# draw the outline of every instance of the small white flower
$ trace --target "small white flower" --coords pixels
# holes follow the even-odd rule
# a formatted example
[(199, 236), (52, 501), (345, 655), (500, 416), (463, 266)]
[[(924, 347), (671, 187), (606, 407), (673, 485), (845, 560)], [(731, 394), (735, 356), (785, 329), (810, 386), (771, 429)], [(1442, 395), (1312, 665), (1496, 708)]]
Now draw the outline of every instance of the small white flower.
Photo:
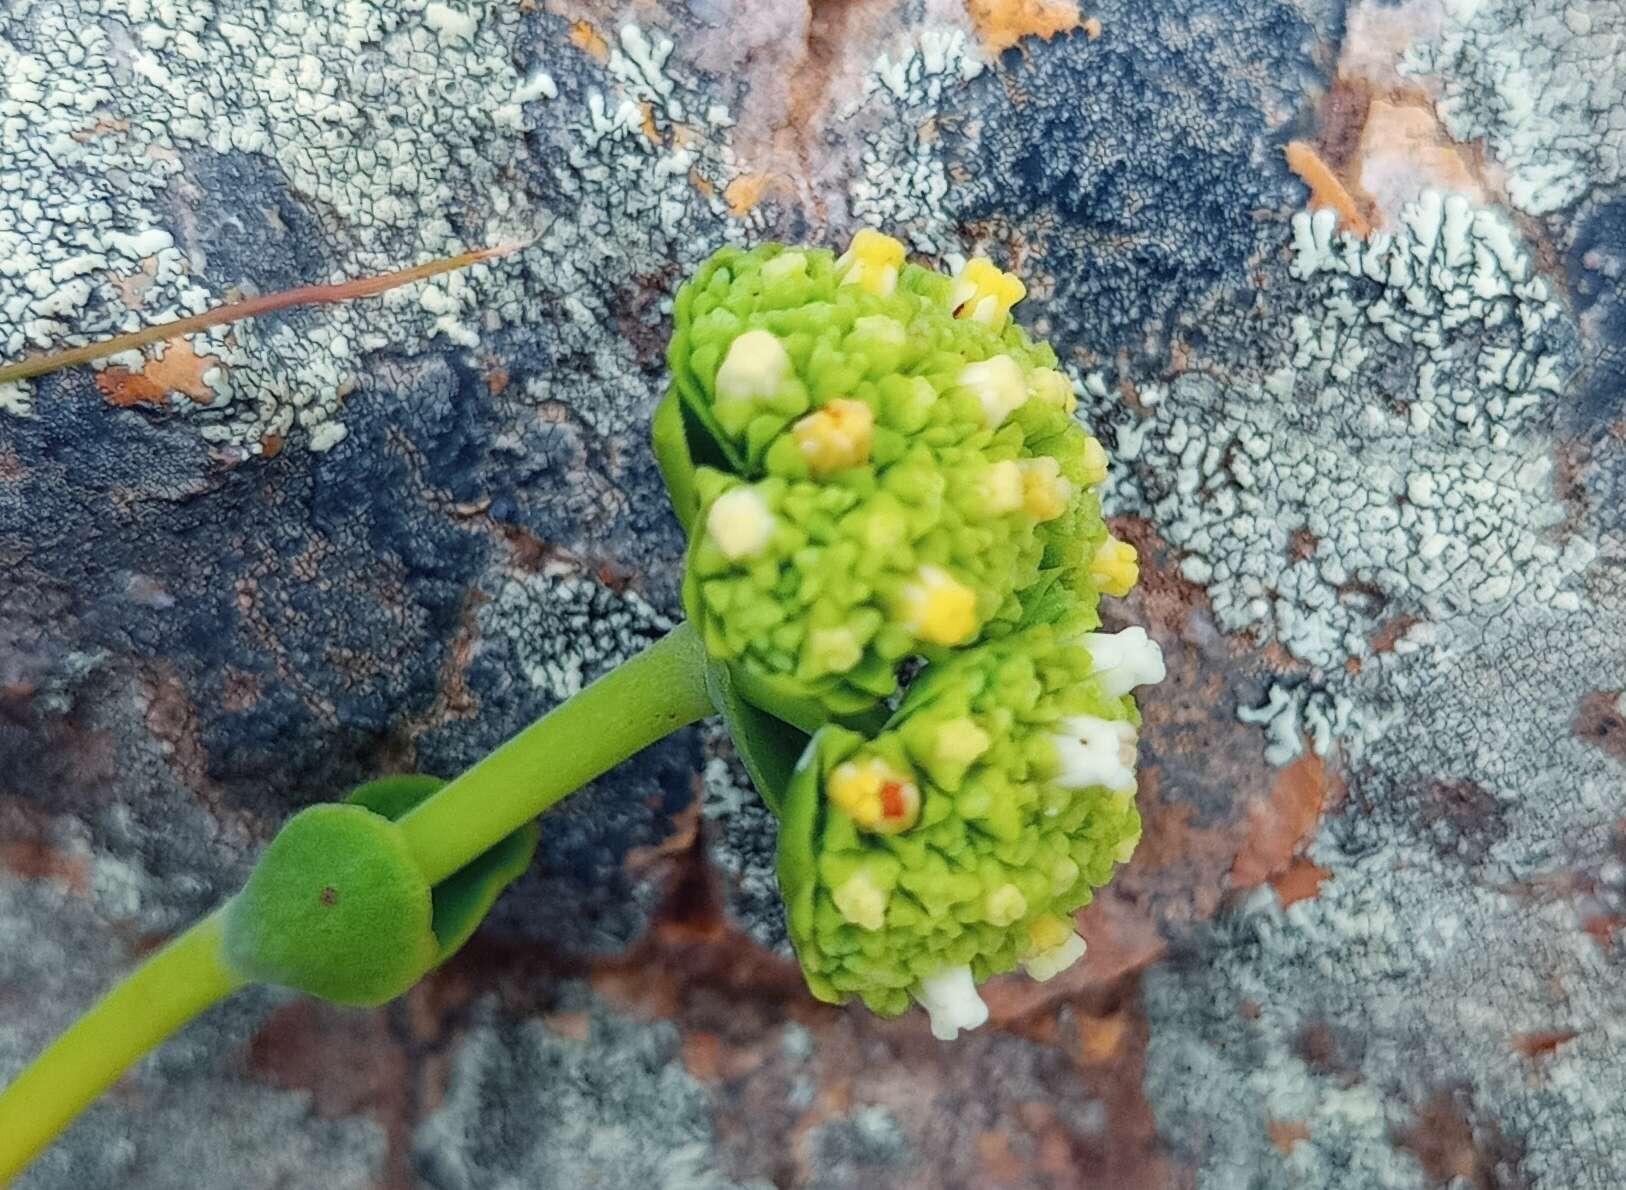
[(775, 520), (764, 498), (754, 489), (741, 486), (727, 491), (714, 501), (707, 516), (707, 532), (726, 558), (735, 561), (756, 556), (767, 546), (775, 526)]
[(1016, 409), (1023, 405), (1028, 397), (1026, 380), (1020, 365), (1010, 355), (999, 355), (982, 362), (965, 365), (959, 375), (957, 383), (972, 390), (977, 397), (991, 426), (997, 427)]
[(1137, 686), (1161, 682), (1167, 674), (1160, 646), (1150, 639), (1143, 628), (1137, 626), (1124, 629), (1116, 633), (1088, 633), (1079, 642), (1090, 652), (1095, 672), (1109, 696), (1120, 697)]
[(1117, 790), (1133, 784), (1137, 734), (1131, 723), (1081, 715), (1062, 720), (1062, 733), (1052, 736), (1061, 766), (1056, 782), (1065, 788), (1080, 789), (1099, 786), (1111, 790)]
[(715, 392), (719, 401), (754, 401), (774, 396), (790, 374), (791, 362), (783, 344), (769, 331), (757, 329), (744, 332), (733, 340), (716, 376)]
[(987, 1020), (988, 1010), (977, 991), (969, 966), (948, 967), (924, 980), (915, 991), (914, 996), (930, 1016), (932, 1035), (939, 1040), (953, 1041), (961, 1030), (977, 1028)]

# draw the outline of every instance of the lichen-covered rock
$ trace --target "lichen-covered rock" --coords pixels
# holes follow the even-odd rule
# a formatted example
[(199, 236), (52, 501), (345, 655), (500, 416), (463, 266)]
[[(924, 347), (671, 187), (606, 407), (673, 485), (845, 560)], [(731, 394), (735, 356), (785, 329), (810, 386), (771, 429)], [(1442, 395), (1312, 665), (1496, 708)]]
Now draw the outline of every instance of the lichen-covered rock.
[[(98, 1107), (20, 1184), (47, 1187), (541, 1185), (1013, 1186), (1575, 1186), (1619, 1184), (1626, 731), (1626, 483), (1620, 12), (1610, 0), (1225, 0), (642, 5), (489, 0), (317, 3), (55, 0), (0, 15), (0, 356), (86, 340), (249, 293), (378, 272), (470, 246), (536, 238), (523, 254), (381, 300), (291, 311), (0, 392), (0, 1079), (148, 946), (222, 898), (290, 812), (386, 771), (458, 769), (676, 619), (685, 545), (648, 447), (678, 283), (719, 247), (783, 239), (841, 251), (860, 226), (884, 228), (945, 275), (984, 253), (1025, 279), (1017, 324), (1053, 344), (1090, 427), (1121, 462), (1103, 494), (1111, 532), (1139, 547), (1143, 584), (1123, 609), (1163, 644), (1171, 676), (1144, 710), (1138, 855), (1078, 918), (1089, 953), (1044, 985), (995, 978), (982, 989), (993, 1030), (941, 1047), (918, 1018), (884, 1021), (811, 1001), (772, 896), (773, 828), (713, 727), (674, 738), (559, 807), (532, 870), (460, 956), (399, 1005), (351, 1015), (247, 996), (198, 1023)], [(821, 426), (809, 458), (833, 466), (854, 444), (848, 424)]]

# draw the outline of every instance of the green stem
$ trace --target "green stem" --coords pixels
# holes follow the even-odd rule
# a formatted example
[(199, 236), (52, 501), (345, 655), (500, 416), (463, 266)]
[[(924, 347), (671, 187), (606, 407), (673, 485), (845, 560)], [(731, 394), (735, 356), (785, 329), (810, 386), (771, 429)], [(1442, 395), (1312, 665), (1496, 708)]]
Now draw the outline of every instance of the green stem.
[(474, 765), (398, 821), (416, 862), (431, 885), (440, 882), (578, 788), (668, 734), (714, 712), (706, 684), (706, 657), (697, 631), (686, 621), (653, 646), (606, 674)]
[[(698, 634), (686, 622), (637, 656), (602, 677), (500, 747), (398, 821), (413, 856), (430, 885), (438, 884), (575, 790), (648, 745), (713, 712), (706, 682), (706, 658)], [(248, 982), (227, 967), (222, 952), (224, 910), (219, 910), (161, 950), (113, 989), (0, 1093), (0, 1187), (5, 1185), (130, 1066), (190, 1020)]]
[(206, 1009), (244, 985), (244, 981), (226, 967), (221, 955), (222, 913), (217, 911), (158, 951), (106, 995), (57, 1040), (0, 1095), (0, 1186), (6, 1185), (78, 1115), (115, 1082), (136, 1061)]

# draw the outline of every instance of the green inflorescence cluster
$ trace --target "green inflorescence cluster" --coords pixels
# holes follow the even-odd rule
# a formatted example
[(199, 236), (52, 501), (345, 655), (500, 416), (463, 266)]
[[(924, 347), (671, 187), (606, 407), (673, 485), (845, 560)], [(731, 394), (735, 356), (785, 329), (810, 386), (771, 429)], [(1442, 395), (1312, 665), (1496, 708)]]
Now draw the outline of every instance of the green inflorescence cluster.
[[(1133, 548), (1108, 536), (1094, 488), (1106, 478), (1106, 453), (1073, 417), (1075, 398), (1050, 346), (1034, 342), (1008, 318), (1024, 287), (983, 259), (950, 277), (906, 262), (898, 241), (861, 231), (846, 254), (774, 245), (718, 252), (678, 294), (669, 357), (681, 430), (656, 428), (670, 490), (691, 537), (684, 602), (735, 703), (730, 724), (743, 758), (781, 818), (779, 869), (793, 938), (812, 991), (826, 1001), (860, 997), (877, 1013), (897, 1014), (919, 999), (945, 1038), (981, 1019), (975, 983), (1020, 964), (1041, 980), (1065, 968), (1084, 951), (1071, 920), (1139, 839), (1133, 771), (1138, 715), (1129, 689), (1162, 676), (1161, 654), (1139, 629), (1115, 637), (1096, 633), (1100, 596), (1125, 594), (1138, 575)], [(812, 734), (794, 770), (768, 746), (744, 702)], [(900, 677), (912, 657), (927, 662), (897, 705)]]
[[(1051, 625), (1036, 625), (964, 652), (920, 678), (886, 728), (871, 740), (835, 726), (820, 733), (786, 800), (779, 865), (790, 925), (811, 990), (832, 1002), (858, 995), (876, 1013), (904, 1012), (920, 983), (947, 967), (968, 966), (977, 982), (1055, 947), (1072, 935), (1070, 918), (1128, 857), (1141, 831), (1132, 790), (1063, 785), (1056, 739), (1078, 715), (1139, 725), (1133, 698), (1108, 692), (1094, 673), (1090, 652)], [(918, 821), (898, 834), (866, 830), (843, 807), (839, 783), (878, 761), (892, 778), (918, 787)]]
[[(717, 511), (730, 492), (740, 512), (763, 527), (757, 540), (728, 541), (725, 526), (703, 514), (694, 526), (684, 601), (710, 652), (770, 689), (815, 699), (829, 714), (853, 714), (893, 694), (899, 661), (996, 636), (1022, 621), (1026, 597), (1060, 580), (1085, 610), (1096, 602), (1089, 565), (1106, 533), (1094, 491), (1101, 450), (1072, 419), (1073, 396), (1049, 346), (1035, 343), (999, 309), (992, 319), (965, 318), (953, 278), (901, 261), (878, 282), (871, 262), (825, 251), (770, 246), (718, 252), (678, 294), (669, 356), (675, 390), (717, 454), (694, 475), (701, 509)], [(755, 347), (757, 367), (739, 366)]]

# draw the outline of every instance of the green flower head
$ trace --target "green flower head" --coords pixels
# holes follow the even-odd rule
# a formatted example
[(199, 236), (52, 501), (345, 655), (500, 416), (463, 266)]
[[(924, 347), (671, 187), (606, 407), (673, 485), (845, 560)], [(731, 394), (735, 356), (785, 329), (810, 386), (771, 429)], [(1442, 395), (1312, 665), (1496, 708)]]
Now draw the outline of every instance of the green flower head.
[(1049, 979), (1084, 953), (1071, 918), (1132, 852), (1141, 828), (1134, 800), (1134, 757), (1139, 718), (1129, 689), (1163, 678), (1162, 654), (1141, 629), (1078, 635), (1041, 623), (969, 649), (927, 669), (887, 725), (871, 739), (833, 724), (817, 733), (790, 784), (781, 815), (779, 870), (792, 936), (810, 987), (822, 1000), (841, 1001), (857, 995), (878, 1014), (895, 1015), (917, 1000), (931, 1013), (935, 1035), (948, 1038), (986, 1017), (974, 984), (1021, 964), (1034, 978)]
[(727, 665), (744, 697), (807, 728), (873, 708), (897, 690), (899, 662), (913, 656), (935, 657), (1012, 631), (1042, 597), (1064, 600), (1080, 627), (1091, 627), (1100, 592), (1121, 593), (1133, 579), (1133, 552), (1108, 538), (1094, 489), (1105, 477), (1105, 453), (1073, 418), (1073, 392), (1048, 345), (1034, 343), (1008, 316), (1023, 286), (984, 260), (973, 260), (954, 278), (905, 262), (901, 243), (862, 231), (846, 254), (773, 245), (719, 251), (678, 293), (669, 358), (684, 457), (661, 457), (691, 539), (684, 600), (712, 658)]
[[(1139, 834), (1133, 767), (1139, 721), (1130, 688), (1163, 677), (1161, 654), (1142, 629), (1097, 633), (1099, 597), (1125, 594), (1139, 576), (1134, 548), (1108, 536), (1095, 490), (1106, 476), (1106, 453), (1074, 418), (1075, 397), (1050, 348), (1034, 342), (1008, 317), (1023, 285), (980, 258), (950, 277), (909, 263), (899, 242), (866, 230), (843, 255), (776, 245), (718, 252), (678, 294), (669, 359), (674, 383), (657, 421), (656, 448), (690, 542), (684, 600), (713, 664), (713, 689), (748, 768), (781, 820), (779, 870), (793, 940), (812, 992), (831, 1002), (856, 997), (884, 1015), (923, 1003), (939, 1036), (950, 1037), (985, 1016), (976, 983), (1021, 964), (1035, 978), (1050, 978), (1084, 952), (1071, 917), (1129, 856)], [(896, 695), (909, 658), (927, 661), (898, 703)]]

